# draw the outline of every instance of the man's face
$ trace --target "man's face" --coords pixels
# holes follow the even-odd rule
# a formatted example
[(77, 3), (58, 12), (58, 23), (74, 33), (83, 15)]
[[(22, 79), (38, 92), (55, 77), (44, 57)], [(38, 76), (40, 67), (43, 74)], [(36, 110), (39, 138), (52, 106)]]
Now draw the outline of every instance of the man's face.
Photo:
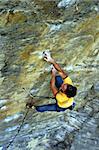
[(64, 94), (66, 92), (67, 86), (69, 84), (65, 84), (63, 83), (60, 88), (60, 89)]

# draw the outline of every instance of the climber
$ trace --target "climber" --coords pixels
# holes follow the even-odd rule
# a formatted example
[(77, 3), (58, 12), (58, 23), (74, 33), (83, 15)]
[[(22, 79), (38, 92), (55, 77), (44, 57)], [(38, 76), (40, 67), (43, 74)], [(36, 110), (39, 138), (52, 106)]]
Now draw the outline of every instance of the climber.
[[(56, 100), (56, 103), (54, 104), (50, 104), (39, 106), (35, 106), (35, 107), (38, 112), (51, 111), (58, 111), (56, 112), (65, 111), (67, 109), (73, 110), (72, 109), (74, 108), (75, 104), (74, 99), (73, 101), (73, 97), (76, 95), (77, 91), (77, 88), (74, 86), (73, 85), (72, 81), (68, 75), (61, 68), (58, 63), (56, 63), (54, 59), (51, 56), (49, 52), (43, 52), (44, 60), (52, 64), (53, 66), (51, 72), (51, 77), (50, 86), (53, 94)], [(58, 73), (60, 75), (55, 75)]]

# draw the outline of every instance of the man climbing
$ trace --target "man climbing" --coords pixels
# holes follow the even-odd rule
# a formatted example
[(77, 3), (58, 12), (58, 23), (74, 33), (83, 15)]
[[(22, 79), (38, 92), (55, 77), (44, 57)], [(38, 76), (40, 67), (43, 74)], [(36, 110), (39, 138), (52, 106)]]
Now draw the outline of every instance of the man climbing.
[[(74, 108), (75, 104), (74, 99), (73, 101), (73, 97), (76, 95), (77, 91), (77, 88), (74, 86), (73, 85), (72, 81), (68, 75), (61, 68), (57, 62), (56, 64), (56, 62), (51, 56), (49, 52), (43, 52), (44, 58), (44, 60), (52, 64), (53, 66), (51, 72), (51, 77), (50, 86), (53, 94), (56, 100), (56, 103), (55, 104), (51, 104), (39, 106), (35, 106), (35, 107), (38, 112), (51, 111), (58, 111), (56, 112), (65, 111), (67, 109), (73, 110), (72, 109)], [(57, 71), (59, 75), (58, 76), (56, 75)]]

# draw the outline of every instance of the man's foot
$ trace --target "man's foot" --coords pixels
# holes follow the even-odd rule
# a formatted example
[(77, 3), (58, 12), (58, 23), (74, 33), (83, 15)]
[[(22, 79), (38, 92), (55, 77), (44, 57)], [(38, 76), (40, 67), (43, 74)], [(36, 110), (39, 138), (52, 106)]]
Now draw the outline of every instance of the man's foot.
[(26, 108), (32, 108), (32, 110), (35, 106), (35, 102), (33, 101), (28, 102), (26, 104)]
[(72, 107), (73, 110), (76, 104), (76, 102), (73, 102)]

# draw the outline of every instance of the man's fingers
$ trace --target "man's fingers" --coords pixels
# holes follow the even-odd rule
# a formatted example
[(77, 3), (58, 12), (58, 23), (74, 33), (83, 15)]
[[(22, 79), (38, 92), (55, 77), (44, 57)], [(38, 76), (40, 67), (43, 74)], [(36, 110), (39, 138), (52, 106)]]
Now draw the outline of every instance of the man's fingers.
[(48, 58), (44, 57), (44, 60), (47, 61), (47, 59)]
[(47, 59), (47, 56), (45, 56), (43, 57)]
[(54, 66), (55, 65), (51, 65), (51, 68), (56, 70)]

